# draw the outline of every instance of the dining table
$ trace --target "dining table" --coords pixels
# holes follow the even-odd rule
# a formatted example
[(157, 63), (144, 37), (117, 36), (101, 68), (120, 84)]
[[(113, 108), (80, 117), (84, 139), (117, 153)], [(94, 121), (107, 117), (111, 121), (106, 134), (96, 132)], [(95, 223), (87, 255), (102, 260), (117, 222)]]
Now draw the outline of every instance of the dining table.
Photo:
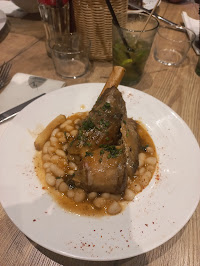
[[(134, 265), (138, 266), (142, 265), (161, 266), (200, 266), (200, 203), (196, 209), (191, 218), (178, 233), (165, 243), (158, 247), (148, 252), (137, 256), (115, 261), (89, 261), (72, 258), (57, 254), (45, 248), (34, 242), (21, 232), (11, 220), (6, 213), (0, 204), (0, 265), (3, 266), (31, 265), (36, 266), (43, 265), (54, 266), (58, 265), (113, 266), (121, 265), (125, 266)], [(91, 60), (88, 72), (80, 78), (72, 79), (63, 79), (56, 74), (52, 60), (46, 53), (45, 42), (45, 32), (39, 13), (30, 13), (20, 17), (7, 16), (7, 22), (0, 34), (0, 65), (4, 62), (8, 61), (13, 64), (9, 74), (10, 80), (16, 73), (21, 73), (62, 81), (65, 86), (84, 83), (105, 83), (112, 69), (112, 61), (100, 60)], [(176, 67), (170, 66), (166, 66), (156, 61), (153, 56), (153, 46), (145, 68), (142, 79), (134, 88), (152, 96), (161, 101), (168, 106), (180, 116), (186, 123), (193, 133), (199, 145), (200, 142), (200, 78), (195, 72), (198, 57), (193, 48), (191, 47), (184, 62), (180, 65)], [(156, 10), (158, 14), (178, 24), (183, 25), (181, 13), (183, 10), (191, 17), (195, 19), (199, 19), (198, 10), (198, 3), (186, 0), (178, 3), (171, 3), (165, 0), (162, 0)], [(0, 137), (12, 121), (12, 119), (4, 123), (0, 124)], [(0, 152), (0, 157), (3, 156)]]

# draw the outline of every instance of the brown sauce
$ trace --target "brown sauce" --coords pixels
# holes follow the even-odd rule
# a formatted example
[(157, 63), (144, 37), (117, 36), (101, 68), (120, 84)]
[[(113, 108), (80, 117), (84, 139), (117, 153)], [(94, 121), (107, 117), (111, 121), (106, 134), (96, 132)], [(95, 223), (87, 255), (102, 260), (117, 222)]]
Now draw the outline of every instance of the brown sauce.
[[(46, 182), (45, 177), (45, 170), (43, 166), (42, 152), (37, 152), (34, 159), (35, 169), (36, 173), (42, 185), (43, 189), (46, 189), (48, 192), (59, 205), (61, 207), (69, 212), (75, 213), (79, 215), (96, 216), (100, 216), (107, 215), (107, 209), (109, 205), (113, 200), (112, 198), (107, 201), (106, 205), (102, 208), (96, 208), (92, 202), (87, 198), (82, 202), (77, 203), (72, 199), (67, 197), (67, 193), (62, 193), (53, 187), (49, 186)], [(129, 177), (128, 180), (127, 188), (131, 189), (135, 194), (140, 192), (147, 186), (151, 179), (155, 171), (156, 165), (150, 165), (146, 163), (140, 166), (133, 177)], [(152, 139), (142, 123), (137, 122), (137, 131), (140, 138), (140, 153), (145, 154), (145, 160), (150, 157), (157, 158), (155, 146)], [(78, 119), (84, 119), (88, 113), (76, 113), (66, 119), (73, 121), (72, 125), (75, 125), (74, 121)], [(59, 166), (63, 168), (65, 172), (70, 171), (69, 167), (65, 162), (64, 164), (62, 158), (58, 163)], [(123, 194), (118, 198), (121, 206), (123, 211), (128, 202), (123, 199)], [(152, 173), (148, 179), (144, 181), (143, 175), (147, 172)], [(69, 135), (68, 139), (68, 143), (72, 141), (74, 137)], [(63, 144), (59, 143), (57, 148), (61, 149), (62, 145)], [(78, 127), (75, 128), (78, 129)]]

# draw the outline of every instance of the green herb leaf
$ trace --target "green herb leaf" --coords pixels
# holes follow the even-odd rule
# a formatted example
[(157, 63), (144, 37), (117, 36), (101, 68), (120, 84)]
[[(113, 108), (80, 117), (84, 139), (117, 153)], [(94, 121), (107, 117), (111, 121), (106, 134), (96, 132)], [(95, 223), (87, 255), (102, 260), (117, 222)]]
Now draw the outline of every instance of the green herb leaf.
[(103, 106), (102, 109), (103, 111), (111, 109), (111, 107), (110, 103), (106, 102)]
[(91, 118), (86, 119), (88, 120), (83, 121), (82, 126), (83, 129), (87, 131), (92, 129), (95, 128), (95, 124), (92, 122)]
[(93, 156), (93, 153), (91, 152), (86, 152), (85, 157), (89, 156)]

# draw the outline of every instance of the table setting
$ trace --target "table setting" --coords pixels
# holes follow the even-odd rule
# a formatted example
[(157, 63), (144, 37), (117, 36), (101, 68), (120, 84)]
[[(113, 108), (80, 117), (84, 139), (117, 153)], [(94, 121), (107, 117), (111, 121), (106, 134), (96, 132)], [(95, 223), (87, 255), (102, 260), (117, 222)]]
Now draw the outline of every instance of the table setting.
[(23, 5), (22, 1), (0, 0), (0, 148), (1, 152), (0, 169), (0, 234), (2, 241), (0, 252), (0, 265), (154, 265), (199, 265), (200, 209), (199, 201), (200, 171), (200, 137), (199, 124), (200, 117), (199, 36), (199, 1), (184, 1), (179, 2), (148, 0), (143, 1), (101, 0), (90, 1), (86, 0), (33, 0)]

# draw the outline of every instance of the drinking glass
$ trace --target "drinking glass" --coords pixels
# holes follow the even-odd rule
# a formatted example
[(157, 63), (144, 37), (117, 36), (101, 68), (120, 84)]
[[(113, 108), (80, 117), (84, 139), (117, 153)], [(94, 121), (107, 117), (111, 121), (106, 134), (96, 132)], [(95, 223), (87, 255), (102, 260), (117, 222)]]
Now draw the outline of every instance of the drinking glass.
[(132, 86), (136, 84), (141, 80), (144, 70), (145, 65), (148, 58), (157, 29), (159, 25), (157, 18), (151, 17), (144, 30), (144, 27), (148, 19), (148, 15), (144, 14), (136, 14), (132, 13), (127, 15), (126, 27), (117, 27), (113, 21), (113, 64), (118, 65), (124, 67), (126, 71), (121, 83), (122, 85)]
[(85, 38), (83, 40), (82, 36), (77, 33), (71, 33), (67, 34), (62, 36), (63, 37), (53, 39), (49, 42), (49, 46), (51, 51), (51, 55), (57, 74), (64, 78), (74, 78), (74, 79), (83, 75), (87, 72), (89, 65), (89, 60), (90, 44), (89, 40)]
[(189, 29), (186, 28), (181, 26), (160, 26), (157, 33), (155, 40), (154, 58), (159, 62), (165, 65), (170, 66), (179, 66), (185, 59), (190, 48), (192, 44), (195, 39), (195, 33)]
[(65, 0), (62, 0), (62, 5), (60, 6), (54, 5), (58, 2), (56, 1), (52, 1), (53, 5), (47, 4), (43, 4), (44, 1), (39, 0), (39, 6), (38, 6), (43, 23), (45, 31), (46, 37), (45, 43), (48, 56), (51, 56), (51, 52), (49, 47), (49, 43), (51, 39), (59, 38), (60, 37), (70, 32), (70, 19), (69, 6), (69, 2)]

